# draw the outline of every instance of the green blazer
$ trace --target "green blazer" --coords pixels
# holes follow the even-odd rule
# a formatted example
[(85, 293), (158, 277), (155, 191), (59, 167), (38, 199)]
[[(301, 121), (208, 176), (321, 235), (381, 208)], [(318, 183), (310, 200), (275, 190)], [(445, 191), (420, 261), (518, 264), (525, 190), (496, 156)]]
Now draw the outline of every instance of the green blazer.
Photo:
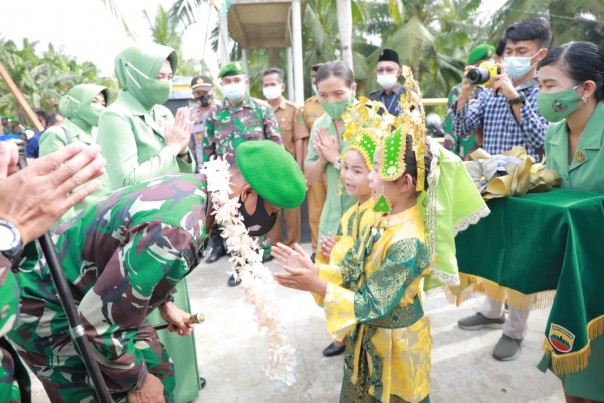
[(604, 103), (599, 102), (588, 121), (580, 138), (575, 155), (569, 166), (568, 161), (568, 153), (569, 147), (566, 120), (550, 125), (546, 133), (545, 149), (546, 153), (546, 164), (547, 168), (555, 170), (561, 175), (561, 187), (579, 190), (604, 193), (604, 153), (602, 146), (604, 135)]
[[(89, 125), (78, 118), (69, 118), (65, 117), (63, 125), (50, 127), (41, 135), (39, 145), (39, 156), (42, 157), (62, 148), (71, 143), (76, 142), (80, 142), (89, 145), (95, 143), (96, 127)], [(81, 212), (98, 203), (109, 191), (109, 177), (105, 174), (94, 180), (100, 183), (99, 188), (85, 199), (82, 203), (78, 204), (71, 208), (58, 220), (58, 224), (68, 221)], [(65, 132), (66, 130), (71, 138), (69, 141)], [(86, 130), (82, 129), (83, 126)]]
[[(181, 158), (175, 157), (168, 147), (163, 132), (163, 126), (173, 124), (174, 118), (171, 112), (165, 107), (161, 105), (155, 105), (150, 110), (146, 110), (139, 101), (126, 91), (121, 90), (118, 95), (117, 100), (104, 111), (100, 118), (97, 140), (107, 161), (106, 169), (110, 180), (111, 190), (138, 183), (145, 180), (173, 173), (194, 173), (194, 165)], [(189, 155), (190, 161), (194, 161), (192, 155)]]
[[(357, 199), (348, 195), (345, 191), (339, 194), (340, 184), (340, 171), (335, 168), (332, 163), (327, 163), (324, 174), (327, 184), (327, 192), (325, 202), (321, 214), (319, 224), (319, 240), (326, 236), (330, 231), (333, 236), (340, 234), (340, 220), (344, 213), (353, 205), (357, 202)], [(314, 143), (317, 128), (322, 127), (326, 129), (329, 136), (337, 137), (340, 154), (348, 147), (349, 142), (342, 139), (337, 133), (333, 119), (325, 113), (314, 122), (309, 140), (307, 156), (304, 164), (308, 165), (318, 160), (319, 156), (314, 149)]]

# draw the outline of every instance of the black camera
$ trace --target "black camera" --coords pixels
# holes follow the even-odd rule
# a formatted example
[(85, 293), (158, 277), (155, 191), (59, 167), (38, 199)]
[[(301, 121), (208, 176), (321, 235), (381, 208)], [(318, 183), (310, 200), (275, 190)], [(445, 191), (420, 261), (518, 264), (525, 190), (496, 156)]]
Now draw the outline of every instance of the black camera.
[(467, 74), (467, 80), (470, 84), (487, 87), (491, 85), (490, 79), (495, 75), (501, 74), (501, 69), (491, 61), (485, 61), (478, 66), (480, 67), (475, 67), (469, 70)]

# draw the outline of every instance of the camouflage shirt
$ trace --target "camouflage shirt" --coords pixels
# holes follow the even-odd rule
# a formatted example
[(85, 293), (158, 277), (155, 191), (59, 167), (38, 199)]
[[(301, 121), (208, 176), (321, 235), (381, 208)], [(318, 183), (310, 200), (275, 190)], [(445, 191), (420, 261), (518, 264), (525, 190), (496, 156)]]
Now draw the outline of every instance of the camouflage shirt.
[(223, 103), (222, 107), (217, 110), (212, 111), (206, 122), (206, 134), (203, 140), (204, 161), (208, 161), (211, 156), (222, 156), (231, 164), (235, 159), (235, 151), (238, 145), (246, 141), (267, 139), (283, 145), (278, 123), (269, 104), (246, 95), (244, 99), (240, 104), (233, 106), (226, 99)]
[[(135, 345), (141, 341), (137, 333), (149, 312), (170, 298), (174, 286), (199, 263), (205, 234), (206, 202), (205, 178), (201, 175), (177, 174), (149, 180), (117, 190), (96, 206), (57, 229), (57, 249), (88, 339), (92, 343), (109, 388), (114, 391), (131, 389), (142, 382), (148, 371), (143, 355)], [(21, 273), (19, 277), (23, 287), (22, 296), (26, 301), (44, 301), (45, 311), (60, 312), (55, 289), (46, 269)], [(56, 337), (68, 337), (67, 333)]]
[(10, 269), (10, 263), (1, 256), (0, 257), (0, 337), (3, 336), (12, 329), (16, 322), (18, 311), (17, 313), (19, 302), (19, 290), (14, 275)]

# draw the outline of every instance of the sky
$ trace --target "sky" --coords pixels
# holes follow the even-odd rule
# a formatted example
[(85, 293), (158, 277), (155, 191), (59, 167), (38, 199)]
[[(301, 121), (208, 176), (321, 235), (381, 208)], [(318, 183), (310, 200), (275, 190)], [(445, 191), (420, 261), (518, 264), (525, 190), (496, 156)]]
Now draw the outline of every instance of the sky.
[[(92, 61), (105, 76), (113, 76), (113, 61), (119, 51), (134, 41), (126, 35), (121, 23), (105, 6), (102, 0), (5, 0), (0, 11), (0, 36), (15, 41), (20, 48), (23, 37), (33, 41), (39, 41), (38, 52), (45, 50), (49, 41), (57, 48), (62, 48), (64, 54), (76, 57), (79, 62)], [(145, 9), (153, 21), (159, 4), (168, 10), (174, 0), (114, 0), (139, 43), (151, 41), (150, 29), (142, 14)], [(207, 28), (211, 30), (216, 25), (217, 11), (205, 5), (197, 17), (198, 23), (191, 25), (186, 31), (183, 38), (183, 53), (179, 58), (201, 58)], [(218, 71), (217, 56), (213, 53), (208, 44), (205, 53), (206, 64), (211, 68), (214, 77)], [(481, 10), (488, 14), (499, 8), (506, 0), (483, 0)]]
[[(0, 12), (0, 37), (13, 40), (21, 47), (22, 39), (26, 37), (31, 41), (39, 41), (38, 52), (46, 49), (49, 41), (57, 48), (62, 48), (65, 55), (76, 57), (79, 62), (91, 61), (100, 69), (103, 75), (113, 76), (113, 60), (120, 50), (134, 42), (125, 32), (121, 23), (104, 4), (102, 0), (8, 0), (3, 2)], [(167, 10), (173, 4), (173, 0), (114, 0), (139, 43), (151, 41), (150, 29), (143, 15), (143, 10), (147, 11), (152, 21), (160, 4)], [(201, 58), (207, 26), (210, 30), (216, 25), (217, 13), (204, 6), (197, 18), (198, 22), (187, 29), (183, 38), (183, 54), (178, 58)], [(209, 66), (216, 66), (216, 58), (208, 44), (205, 55)]]

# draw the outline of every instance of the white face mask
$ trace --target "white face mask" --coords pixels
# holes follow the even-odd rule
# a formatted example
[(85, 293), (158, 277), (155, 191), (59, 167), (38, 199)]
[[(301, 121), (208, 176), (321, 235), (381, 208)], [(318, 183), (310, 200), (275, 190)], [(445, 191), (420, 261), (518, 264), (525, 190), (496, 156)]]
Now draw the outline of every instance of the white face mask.
[(530, 71), (537, 63), (531, 65), (531, 60), (538, 52), (531, 56), (511, 56), (505, 57), (502, 64), (503, 64), (506, 73), (512, 80), (516, 80), (520, 79), (530, 72)]
[(377, 75), (377, 81), (380, 86), (382, 86), (382, 88), (387, 89), (391, 88), (396, 84), (397, 80), (397, 76), (394, 74), (385, 74), (381, 75)]
[(222, 91), (225, 97), (230, 100), (238, 100), (244, 97), (246, 92), (246, 88), (245, 84), (241, 83), (232, 83), (234, 84), (222, 85)]
[(268, 100), (273, 100), (278, 98), (282, 95), (280, 86), (270, 86), (268, 87), (263, 87), (263, 93), (264, 97)]

